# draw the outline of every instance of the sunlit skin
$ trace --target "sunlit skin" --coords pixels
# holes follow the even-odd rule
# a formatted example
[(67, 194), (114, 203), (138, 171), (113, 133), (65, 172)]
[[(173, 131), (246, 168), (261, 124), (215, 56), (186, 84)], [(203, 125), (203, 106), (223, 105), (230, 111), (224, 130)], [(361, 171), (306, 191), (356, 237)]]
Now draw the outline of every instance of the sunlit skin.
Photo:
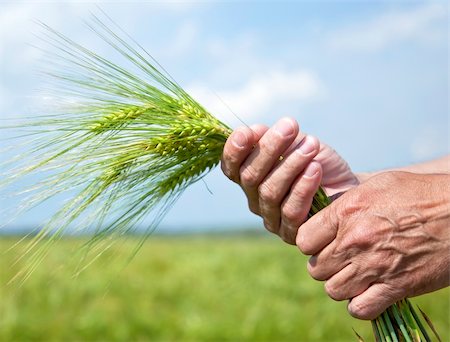
[[(263, 218), (264, 224), (268, 230), (279, 235), (287, 243), (296, 244), (303, 253), (311, 256), (307, 266), (311, 277), (325, 282), (325, 289), (329, 296), (336, 300), (349, 300), (348, 310), (354, 317), (362, 319), (373, 319), (394, 303), (401, 299), (433, 291), (449, 285), (450, 270), (450, 177), (448, 171), (448, 157), (430, 163), (404, 168), (408, 172), (388, 171), (373, 175), (366, 174), (358, 176), (352, 173), (346, 162), (333, 150), (316, 139), (301, 132), (295, 120), (286, 117), (270, 128), (259, 125), (250, 128), (242, 127), (235, 130), (225, 145), (222, 161), (222, 169), (229, 178), (240, 185), (247, 196), (250, 210)], [(342, 194), (328, 207), (307, 221), (307, 215), (313, 196), (320, 183), (329, 195)]]
[(270, 231), (277, 234), (287, 243), (294, 244), (298, 228), (307, 218), (312, 199), (320, 183), (330, 196), (345, 191), (358, 184), (358, 180), (352, 172), (345, 161), (327, 145), (320, 144), (317, 138), (301, 132), (296, 121), (290, 118), (283, 118), (271, 129), (262, 125), (257, 125), (250, 127), (241, 127), (235, 130), (225, 145), (221, 164), (223, 172), (232, 180), (241, 186), (247, 197), (250, 210), (263, 218), (266, 228)]

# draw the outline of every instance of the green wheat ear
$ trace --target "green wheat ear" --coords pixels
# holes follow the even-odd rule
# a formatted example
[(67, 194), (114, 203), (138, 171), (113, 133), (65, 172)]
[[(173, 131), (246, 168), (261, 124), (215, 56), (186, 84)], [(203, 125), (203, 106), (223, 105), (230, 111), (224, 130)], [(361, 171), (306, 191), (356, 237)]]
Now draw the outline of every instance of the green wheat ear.
[(147, 229), (147, 234), (151, 233), (172, 204), (187, 187), (202, 178), (219, 163), (224, 144), (232, 130), (212, 115), (180, 87), (148, 53), (119, 29), (119, 35), (94, 15), (87, 26), (104, 42), (111, 46), (126, 66), (116, 64), (77, 43), (42, 23), (38, 23), (44, 30), (42, 40), (52, 47), (52, 52), (45, 54), (52, 68), (45, 71), (55, 90), (53, 94), (64, 104), (69, 98), (72, 105), (64, 107), (64, 112), (25, 122), (20, 128), (33, 138), (26, 154), (19, 155), (14, 161), (35, 161), (32, 165), (26, 164), (4, 180), (4, 185), (16, 179), (44, 172), (50, 174), (27, 191), (28, 195), (21, 212), (62, 193), (74, 192), (73, 198), (63, 205), (30, 243), (27, 250), (30, 262), (22, 277), (27, 278), (45, 256), (49, 246), (71, 226), (81, 230), (95, 225), (94, 236), (88, 245), (91, 249), (107, 235), (124, 235), (134, 231), (143, 218), (153, 213), (154, 220)]
[[(129, 37), (105, 15), (110, 24), (117, 28), (117, 33), (95, 16), (87, 24), (91, 30), (121, 56), (127, 67), (115, 63), (78, 44), (44, 24), (40, 23), (44, 30), (43, 40), (51, 46), (54, 52), (47, 54), (48, 62), (54, 68), (45, 72), (52, 80), (61, 103), (71, 103), (63, 112), (28, 121), (19, 126), (29, 138), (27, 152), (12, 159), (11, 165), (26, 163), (22, 168), (15, 168), (0, 184), (6, 186), (18, 178), (44, 173), (42, 181), (24, 191), (30, 195), (18, 214), (62, 193), (69, 192), (74, 193), (73, 198), (63, 205), (31, 241), (22, 257), (29, 257), (28, 265), (19, 276), (24, 281), (44, 258), (50, 246), (72, 225), (82, 229), (95, 225), (93, 236), (87, 247), (93, 249), (96, 244), (105, 240), (106, 236), (120, 236), (134, 231), (141, 220), (153, 212), (154, 218), (143, 238), (151, 233), (171, 206), (186, 188), (203, 177), (219, 163), (225, 142), (232, 130), (209, 113), (177, 84), (170, 76), (143, 48)], [(430, 339), (419, 317), (407, 299), (392, 306), (382, 315), (372, 322), (377, 341), (426, 341)], [(311, 216), (331, 203), (320, 188), (314, 198), (310, 214)]]

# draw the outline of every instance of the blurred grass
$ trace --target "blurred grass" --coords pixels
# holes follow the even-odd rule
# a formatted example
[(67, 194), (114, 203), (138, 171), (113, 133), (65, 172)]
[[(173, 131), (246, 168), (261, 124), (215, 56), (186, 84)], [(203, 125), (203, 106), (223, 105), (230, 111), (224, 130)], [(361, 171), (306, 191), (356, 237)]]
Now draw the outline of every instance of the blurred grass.
[[(368, 341), (373, 340), (369, 323), (353, 319), (346, 313), (346, 303), (333, 301), (324, 294), (323, 285), (309, 278), (305, 269), (307, 258), (301, 255), (295, 247), (290, 247), (273, 238), (258, 236), (204, 236), (158, 237), (154, 236), (147, 241), (134, 259), (124, 269), (122, 266), (138, 241), (124, 240), (100, 256), (98, 260), (77, 277), (73, 278), (73, 268), (61, 266), (74, 264), (73, 252), (85, 241), (78, 239), (65, 239), (52, 248), (52, 253), (24, 285), (4, 285), (23, 266), (20, 262), (13, 266), (13, 261), (23, 250), (23, 244), (0, 257), (0, 341), (7, 341), (229, 341), (356, 341), (352, 327)], [(413, 299), (431, 317), (444, 341), (449, 341), (449, 289)], [(0, 242), (0, 251), (5, 251), (18, 240), (4, 237)]]

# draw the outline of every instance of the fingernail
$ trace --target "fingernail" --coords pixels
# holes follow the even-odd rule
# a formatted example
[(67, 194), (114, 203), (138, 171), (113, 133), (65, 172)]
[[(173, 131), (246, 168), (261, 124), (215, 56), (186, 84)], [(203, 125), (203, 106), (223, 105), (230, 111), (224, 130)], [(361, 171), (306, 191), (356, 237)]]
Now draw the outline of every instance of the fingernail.
[(292, 120), (285, 118), (280, 120), (275, 124), (274, 129), (276, 131), (281, 135), (284, 136), (289, 136), (293, 134), (294, 134), (294, 126)]
[(316, 163), (314, 162), (308, 165), (304, 172), (304, 176), (311, 178), (315, 176), (319, 171), (319, 169)]
[(233, 135), (232, 142), (236, 147), (241, 148), (245, 146), (248, 142), (247, 136), (243, 133), (238, 131), (235, 131)]
[(306, 136), (301, 143), (298, 149), (303, 155), (307, 155), (309, 154), (315, 149), (315, 145), (313, 139), (312, 139), (308, 136)]

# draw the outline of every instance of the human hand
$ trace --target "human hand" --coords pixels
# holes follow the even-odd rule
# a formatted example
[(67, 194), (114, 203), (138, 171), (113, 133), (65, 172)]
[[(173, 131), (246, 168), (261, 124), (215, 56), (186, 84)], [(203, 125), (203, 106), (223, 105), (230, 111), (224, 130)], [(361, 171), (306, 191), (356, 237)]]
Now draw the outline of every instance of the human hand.
[(450, 269), (450, 174), (417, 174), (402, 172), (389, 172), (374, 176), (359, 186), (350, 190), (330, 205), (311, 218), (299, 228), (296, 243), (302, 252), (311, 256), (307, 268), (313, 278), (325, 281), (325, 289), (329, 296), (337, 301), (349, 299), (348, 310), (352, 316), (362, 319), (373, 319), (383, 312), (389, 306), (401, 299), (433, 291), (449, 285)]
[(295, 238), (298, 228), (306, 219), (315, 193), (321, 183), (328, 195), (345, 191), (359, 183), (346, 163), (336, 152), (326, 145), (322, 144), (315, 138), (300, 131), (297, 122), (290, 118), (284, 118), (277, 122), (275, 126), (270, 128), (260, 125), (238, 128), (232, 134), (225, 145), (221, 164), (223, 172), (232, 180), (240, 185), (246, 194), (250, 210), (263, 218), (264, 225), (270, 231), (277, 234), (285, 241), (291, 244), (295, 244)]

